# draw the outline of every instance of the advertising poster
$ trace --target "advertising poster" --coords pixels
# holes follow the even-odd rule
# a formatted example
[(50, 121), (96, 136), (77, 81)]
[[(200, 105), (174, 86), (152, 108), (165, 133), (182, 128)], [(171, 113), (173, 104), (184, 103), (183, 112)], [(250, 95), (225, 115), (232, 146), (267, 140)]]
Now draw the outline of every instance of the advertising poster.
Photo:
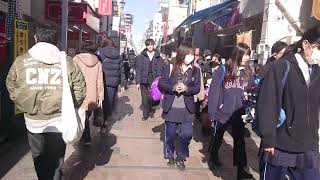
[(28, 48), (28, 22), (21, 20), (15, 20), (14, 33), (14, 57), (20, 56), (21, 55), (27, 52)]

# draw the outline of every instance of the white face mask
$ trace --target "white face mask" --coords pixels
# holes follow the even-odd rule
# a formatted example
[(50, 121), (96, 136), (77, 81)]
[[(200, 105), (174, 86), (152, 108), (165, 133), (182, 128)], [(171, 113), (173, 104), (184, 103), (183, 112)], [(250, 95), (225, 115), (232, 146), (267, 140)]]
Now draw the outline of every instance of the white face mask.
[(206, 56), (205, 59), (207, 60), (211, 60), (211, 56)]
[(194, 55), (188, 54), (190, 55), (186, 55), (184, 61), (185, 64), (187, 65), (191, 64), (194, 60)]
[(310, 59), (312, 60), (312, 64), (317, 64), (320, 60), (320, 50), (319, 50), (316, 48), (317, 49), (313, 49)]

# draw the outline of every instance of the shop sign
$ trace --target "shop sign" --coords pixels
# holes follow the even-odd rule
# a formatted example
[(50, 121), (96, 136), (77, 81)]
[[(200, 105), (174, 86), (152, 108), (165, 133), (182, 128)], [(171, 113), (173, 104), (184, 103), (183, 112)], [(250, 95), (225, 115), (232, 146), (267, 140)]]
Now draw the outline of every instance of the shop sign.
[[(87, 4), (79, 3), (70, 3), (69, 1), (68, 22), (77, 24), (86, 23), (87, 17)], [(61, 7), (62, 5), (60, 1), (49, 1), (47, 0), (46, 3), (46, 10), (45, 15), (46, 19), (53, 20), (51, 21), (61, 22), (62, 16), (62, 9)]]
[(27, 52), (28, 48), (28, 22), (21, 20), (15, 20), (14, 27), (14, 57), (16, 57), (22, 55)]
[(218, 17), (213, 20), (206, 20), (208, 21), (204, 23), (204, 31), (205, 33), (209, 33), (217, 31), (222, 29), (231, 27), (236, 25), (240, 23), (241, 22), (240, 9), (238, 8), (236, 8), (230, 12)]

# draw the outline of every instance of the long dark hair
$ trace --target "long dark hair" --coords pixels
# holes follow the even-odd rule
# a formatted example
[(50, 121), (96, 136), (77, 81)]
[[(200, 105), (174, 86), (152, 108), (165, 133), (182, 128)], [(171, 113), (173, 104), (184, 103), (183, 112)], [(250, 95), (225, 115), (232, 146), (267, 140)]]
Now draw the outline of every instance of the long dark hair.
[(302, 45), (303, 41), (307, 40), (310, 44), (316, 43), (320, 44), (320, 26), (318, 25), (308, 30), (304, 33), (299, 41), (291, 45), (287, 49), (285, 53), (285, 55), (289, 53), (294, 53), (303, 52), (303, 50)]
[(271, 49), (271, 52), (272, 56), (268, 59), (266, 63), (267, 63), (267, 64), (272, 62), (276, 60), (275, 55), (281, 52), (282, 50), (287, 48), (288, 46), (288, 44), (284, 42), (280, 41), (278, 41), (274, 43)]
[[(234, 81), (236, 78), (238, 71), (238, 70), (241, 65), (242, 59), (244, 55), (250, 55), (251, 51), (250, 52), (250, 48), (247, 44), (243, 43), (239, 43), (238, 46), (237, 44), (233, 50), (231, 57), (228, 62), (227, 65), (227, 75), (225, 76), (225, 80), (228, 81)], [(250, 77), (252, 73), (249, 64), (249, 62), (247, 62), (245, 66), (244, 77), (245, 81), (249, 80)]]
[[(182, 45), (177, 49), (177, 55), (173, 66), (172, 73), (173, 74), (177, 74), (181, 73), (182, 70), (181, 69), (182, 64), (184, 63), (184, 58), (185, 60), (186, 55), (190, 54), (194, 54), (194, 49), (190, 47)], [(194, 68), (194, 63), (192, 63), (192, 68), (194, 73), (195, 66)]]

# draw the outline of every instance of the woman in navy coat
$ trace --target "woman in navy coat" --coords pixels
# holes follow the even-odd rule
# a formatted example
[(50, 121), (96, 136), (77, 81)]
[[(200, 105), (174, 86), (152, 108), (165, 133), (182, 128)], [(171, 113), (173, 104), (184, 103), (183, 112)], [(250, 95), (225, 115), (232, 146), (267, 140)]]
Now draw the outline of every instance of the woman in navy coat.
[[(195, 108), (194, 95), (198, 94), (200, 90), (200, 70), (193, 65), (194, 57), (194, 50), (184, 46), (180, 46), (177, 52), (176, 62), (172, 65), (168, 65), (165, 69), (162, 78), (160, 79), (158, 87), (164, 93), (163, 106), (163, 115), (165, 119), (165, 131), (164, 154), (165, 159), (168, 159), (168, 166), (174, 167), (175, 166), (181, 170), (185, 169), (184, 162), (189, 155), (189, 149), (188, 147), (192, 138), (192, 123), (195, 116)], [(180, 142), (180, 147), (174, 147), (177, 134)]]

